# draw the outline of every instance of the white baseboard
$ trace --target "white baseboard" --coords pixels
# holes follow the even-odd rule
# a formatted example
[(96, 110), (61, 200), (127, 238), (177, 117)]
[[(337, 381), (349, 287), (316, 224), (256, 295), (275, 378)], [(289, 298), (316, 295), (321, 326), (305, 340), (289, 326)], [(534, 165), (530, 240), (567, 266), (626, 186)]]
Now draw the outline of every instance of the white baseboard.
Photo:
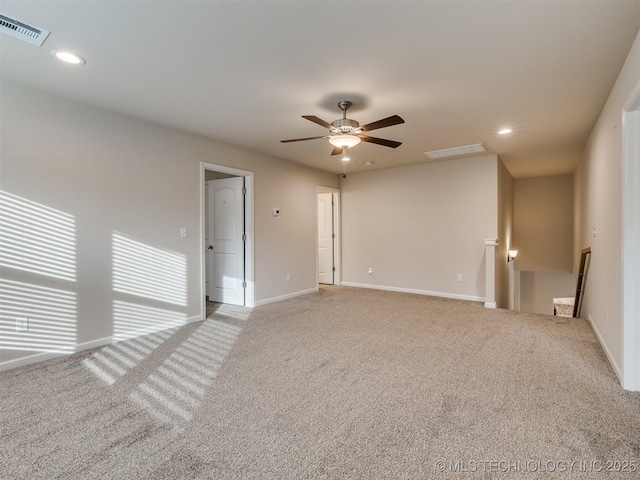
[(473, 296), (456, 294), (441, 292), (437, 292), (414, 289), (366, 284), (347, 282), (342, 281), (341, 285), (355, 287), (389, 291), (415, 294), (447, 298), (472, 301), (480, 301), (484, 302), (485, 298)]
[(9, 361), (0, 362), (0, 372), (9, 370), (36, 363), (69, 355), (90, 349), (105, 346), (110, 344), (176, 327), (203, 320), (202, 316), (196, 315), (177, 322), (171, 322), (151, 327), (128, 333), (125, 335), (111, 336), (82, 343), (60, 349), (50, 352), (44, 352), (35, 354)]
[(587, 320), (590, 324), (597, 338), (599, 343), (604, 351), (607, 358), (611, 366), (621, 385), (623, 384), (623, 378), (622, 373), (620, 367), (615, 360), (611, 353), (598, 328), (596, 324), (593, 320), (590, 314), (587, 314)]
[(255, 302), (255, 307), (260, 306), (281, 301), (284, 300), (311, 293), (317, 292), (320, 289), (317, 287), (309, 289), (291, 293), (276, 297), (272, 297), (267, 299), (261, 300)]

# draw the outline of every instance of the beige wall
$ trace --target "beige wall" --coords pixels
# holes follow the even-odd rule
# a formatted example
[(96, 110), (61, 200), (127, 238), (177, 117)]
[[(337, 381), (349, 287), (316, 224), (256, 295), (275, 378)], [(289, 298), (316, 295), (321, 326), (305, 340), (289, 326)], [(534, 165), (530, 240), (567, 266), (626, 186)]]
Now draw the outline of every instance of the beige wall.
[(520, 272), (520, 310), (522, 311), (549, 315), (553, 315), (553, 298), (571, 297), (575, 296), (576, 283), (573, 274), (569, 273), (557, 273), (523, 271), (525, 272)]
[(509, 280), (507, 258), (507, 254), (508, 250), (513, 248), (514, 222), (514, 180), (502, 161), (498, 159), (498, 232), (499, 244), (496, 250), (496, 302), (498, 308), (509, 308)]
[(515, 222), (514, 245), (518, 252), (515, 265), (517, 270), (547, 272), (573, 272), (573, 175), (557, 176), (516, 179), (514, 185)]
[[(348, 284), (436, 294), (484, 301), (485, 289), (484, 238), (497, 238), (498, 224), (497, 203), (498, 179), (496, 154), (347, 175), (342, 182), (343, 282)], [(462, 274), (463, 282), (457, 282), (457, 274)], [(371, 266), (373, 274), (367, 274)]]
[[(14, 206), (4, 208), (4, 215), (18, 204), (56, 220), (43, 230), (43, 242), (63, 230), (70, 243), (66, 252), (70, 256), (49, 259), (52, 265), (62, 263), (73, 271), (73, 278), (62, 278), (23, 268), (0, 267), (3, 296), (15, 296), (20, 285), (31, 291), (60, 292), (67, 305), (62, 323), (68, 329), (54, 335), (50, 348), (33, 348), (42, 328), (54, 321), (53, 313), (32, 318), (29, 331), (15, 335), (15, 313), (4, 303), (0, 308), (0, 334), (5, 346), (0, 349), (0, 365), (66, 345), (71, 349), (105, 343), (114, 335), (117, 305), (160, 312), (157, 318), (185, 321), (200, 319), (202, 301), (200, 236), (200, 161), (255, 172), (254, 218), (255, 238), (255, 300), (260, 302), (316, 288), (316, 185), (339, 187), (337, 176), (204, 138), (3, 82), (1, 86), (0, 191)], [(114, 291), (115, 235), (145, 252), (175, 260), (180, 264), (179, 271), (159, 274), (174, 289), (181, 292), (174, 303), (147, 296)], [(160, 288), (158, 276), (139, 265), (137, 282), (153, 290)], [(32, 315), (37, 308), (29, 305), (30, 299), (21, 307), (25, 314)], [(273, 207), (279, 207), (283, 213), (275, 219), (271, 213)], [(188, 228), (188, 238), (180, 238), (181, 227)], [(22, 346), (8, 348), (8, 338)], [(291, 273), (291, 282), (286, 281), (286, 273)]]
[[(582, 316), (589, 318), (617, 374), (621, 376), (622, 360), (622, 334), (623, 330), (622, 311), (622, 177), (622, 113), (630, 96), (640, 83), (640, 33), (633, 44), (623, 68), (592, 132), (584, 150), (582, 162), (576, 173), (576, 207), (580, 223), (576, 229), (578, 236), (575, 243), (574, 260), (578, 262), (581, 249), (590, 246), (592, 250), (591, 260), (582, 310)], [(597, 236), (592, 235), (595, 227)]]

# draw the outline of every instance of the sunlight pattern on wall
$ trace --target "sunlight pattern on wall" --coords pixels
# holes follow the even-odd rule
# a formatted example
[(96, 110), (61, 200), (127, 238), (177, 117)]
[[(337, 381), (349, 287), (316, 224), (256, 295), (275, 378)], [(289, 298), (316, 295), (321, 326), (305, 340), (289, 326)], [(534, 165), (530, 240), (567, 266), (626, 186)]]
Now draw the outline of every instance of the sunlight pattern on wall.
[(97, 377), (109, 385), (116, 383), (119, 378), (124, 376), (141, 362), (152, 352), (174, 334), (178, 330), (174, 328), (158, 332), (154, 334), (131, 339), (113, 344), (99, 350), (83, 361), (83, 365), (88, 369)]
[(240, 328), (216, 320), (205, 320), (203, 324), (178, 348), (140, 385), (130, 394), (130, 398), (145, 409), (161, 423), (171, 425), (177, 432), (182, 432), (197, 410), (208, 387), (213, 380), (240, 333)]
[(182, 306), (187, 306), (187, 264), (185, 255), (153, 247), (126, 237), (115, 231), (112, 235), (113, 255), (113, 290), (119, 292)]
[[(0, 279), (0, 347), (4, 349), (21, 350), (47, 352), (63, 350), (67, 350), (71, 353), (76, 343), (77, 311), (77, 300), (74, 292), (44, 287), (32, 284), (13, 281), (6, 279)], [(20, 317), (28, 317), (28, 331), (16, 332), (16, 320)]]
[(113, 308), (114, 334), (114, 340), (117, 341), (138, 336), (153, 333), (174, 326), (184, 325), (186, 322), (186, 315), (185, 313), (121, 301), (113, 301)]
[(0, 190), (0, 266), (72, 281), (76, 281), (76, 237), (74, 216)]

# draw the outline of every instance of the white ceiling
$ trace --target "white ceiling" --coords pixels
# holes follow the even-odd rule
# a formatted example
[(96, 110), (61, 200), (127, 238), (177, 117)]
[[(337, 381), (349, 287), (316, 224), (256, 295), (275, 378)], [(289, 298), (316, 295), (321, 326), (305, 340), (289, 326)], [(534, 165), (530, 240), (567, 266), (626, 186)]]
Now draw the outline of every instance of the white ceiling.
[[(0, 78), (74, 99), (336, 173), (344, 171), (339, 156), (331, 157), (327, 139), (285, 144), (279, 140), (322, 135), (327, 131), (300, 116), (313, 114), (329, 122), (341, 117), (337, 102), (346, 99), (354, 102), (348, 116), (364, 124), (398, 113), (407, 123), (370, 132), (374, 136), (404, 142), (398, 149), (363, 143), (353, 149), (347, 172), (428, 162), (422, 152), (483, 142), (489, 150), (498, 154), (515, 177), (571, 173), (640, 28), (640, 0), (558, 1), (203, 1), (61, 1), (1, 0), (0, 12), (52, 32), (41, 48), (0, 34)], [(71, 49), (87, 59), (85, 66), (70, 66), (57, 61), (49, 52), (56, 49)], [(509, 125), (514, 131), (510, 136), (498, 136), (495, 131)]]

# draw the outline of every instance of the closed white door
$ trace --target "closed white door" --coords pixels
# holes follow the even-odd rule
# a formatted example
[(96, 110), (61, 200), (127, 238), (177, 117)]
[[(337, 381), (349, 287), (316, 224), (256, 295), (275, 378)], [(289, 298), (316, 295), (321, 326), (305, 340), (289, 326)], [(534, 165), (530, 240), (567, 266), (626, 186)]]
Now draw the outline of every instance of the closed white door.
[(245, 301), (244, 274), (244, 198), (243, 193), (244, 177), (234, 177), (225, 179), (207, 181), (207, 232), (205, 236), (207, 245), (207, 294), (211, 301), (228, 304), (239, 305), (244, 305)]
[(322, 284), (334, 284), (334, 273), (333, 269), (334, 265), (333, 230), (333, 193), (318, 193), (318, 281)]

